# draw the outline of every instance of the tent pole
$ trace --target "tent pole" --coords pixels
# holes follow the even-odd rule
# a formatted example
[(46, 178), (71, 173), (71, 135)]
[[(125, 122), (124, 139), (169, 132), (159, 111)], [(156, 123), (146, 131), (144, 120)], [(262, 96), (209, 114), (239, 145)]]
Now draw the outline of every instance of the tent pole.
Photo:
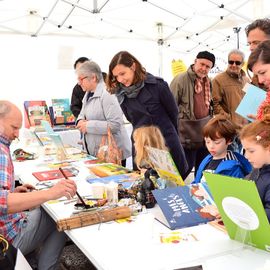
[(158, 29), (158, 42), (157, 40), (158, 46), (159, 62), (159, 70), (158, 74), (161, 78), (163, 74), (163, 46), (164, 42), (163, 37), (163, 24), (161, 23), (157, 23), (156, 25)]
[[(61, 24), (58, 25), (59, 28), (61, 28), (69, 17), (75, 8), (75, 6), (72, 6), (71, 10), (70, 11), (64, 19)], [(77, 3), (81, 2), (79, 1), (81, 0), (77, 0)]]
[(47, 21), (49, 17), (55, 8), (57, 4), (60, 0), (56, 0), (56, 1), (46, 17), (43, 17), (43, 21), (39, 28), (38, 29), (35, 34), (31, 35), (35, 37), (39, 34), (39, 33), (42, 28)]

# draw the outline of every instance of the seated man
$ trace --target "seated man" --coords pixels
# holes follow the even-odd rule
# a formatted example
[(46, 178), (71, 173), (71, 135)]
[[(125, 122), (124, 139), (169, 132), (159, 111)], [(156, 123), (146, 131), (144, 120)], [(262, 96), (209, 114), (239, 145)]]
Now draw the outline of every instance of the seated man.
[[(59, 256), (60, 256), (66, 240), (65, 234), (57, 231), (55, 223), (39, 205), (49, 200), (56, 199), (65, 196), (69, 199), (75, 195), (76, 191), (76, 185), (73, 180), (67, 179), (59, 182), (51, 188), (47, 190), (28, 192), (34, 189), (31, 185), (25, 185), (15, 188), (14, 173), (14, 168), (10, 153), (10, 145), (13, 140), (18, 137), (22, 122), (22, 114), (16, 106), (8, 101), (0, 100), (0, 233), (17, 248), (21, 250), (24, 255), (30, 254), (34, 251), (38, 251), (38, 269), (56, 269)], [(35, 208), (34, 210), (23, 212), (25, 210)]]

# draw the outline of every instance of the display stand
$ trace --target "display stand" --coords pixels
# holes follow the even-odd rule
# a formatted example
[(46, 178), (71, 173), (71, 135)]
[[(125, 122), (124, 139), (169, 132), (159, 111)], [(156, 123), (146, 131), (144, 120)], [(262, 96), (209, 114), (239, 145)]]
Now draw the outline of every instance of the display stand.
[(254, 242), (252, 241), (251, 230), (244, 228), (248, 228), (250, 227), (248, 222), (241, 222), (243, 226), (242, 227), (238, 225), (236, 230), (234, 239), (242, 244), (242, 247), (246, 249), (249, 248), (249, 249), (253, 249), (255, 248), (251, 246), (250, 243)]

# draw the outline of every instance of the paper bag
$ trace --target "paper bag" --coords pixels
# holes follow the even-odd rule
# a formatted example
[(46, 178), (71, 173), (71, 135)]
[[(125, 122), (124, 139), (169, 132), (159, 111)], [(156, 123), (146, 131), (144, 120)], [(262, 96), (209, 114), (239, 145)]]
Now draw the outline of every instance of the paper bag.
[(97, 158), (107, 163), (114, 163), (120, 165), (121, 165), (122, 156), (122, 152), (118, 147), (113, 136), (111, 131), (109, 127), (108, 127), (107, 131), (107, 135), (104, 135), (101, 140), (101, 141), (97, 155)]

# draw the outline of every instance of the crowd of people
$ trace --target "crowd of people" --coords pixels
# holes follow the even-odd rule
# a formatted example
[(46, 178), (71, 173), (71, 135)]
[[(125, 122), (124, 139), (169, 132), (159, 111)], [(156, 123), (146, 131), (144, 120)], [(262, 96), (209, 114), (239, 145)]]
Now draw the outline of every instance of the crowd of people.
[[(236, 114), (235, 110), (244, 96), (243, 87), (246, 82), (250, 82), (262, 88), (269, 93), (270, 85), (270, 19), (258, 19), (246, 27), (247, 39), (251, 53), (248, 59), (248, 68), (254, 75), (249, 79), (243, 69), (245, 56), (238, 48), (228, 52), (228, 68), (211, 80), (208, 74), (215, 65), (215, 55), (208, 51), (200, 51), (187, 71), (176, 76), (169, 85), (161, 78), (148, 73), (137, 58), (126, 51), (121, 51), (112, 57), (107, 74), (103, 74), (98, 64), (85, 57), (79, 58), (74, 65), (78, 81), (72, 92), (71, 109), (76, 118), (76, 127), (81, 132), (84, 149), (93, 156), (97, 155), (102, 136), (106, 135), (108, 126), (111, 130), (117, 145), (122, 151), (122, 165), (125, 166), (126, 159), (132, 156), (134, 169), (151, 169), (151, 163), (148, 158), (146, 145), (170, 151), (175, 164), (184, 181), (194, 168), (194, 184), (204, 181), (202, 172), (206, 170), (215, 173), (250, 179), (255, 181), (267, 215), (270, 222), (270, 96), (268, 95), (258, 111), (258, 116), (253, 116), (255, 122), (250, 122)], [(39, 206), (46, 201), (64, 196), (70, 198), (76, 194), (76, 183), (70, 180), (61, 181), (48, 190), (32, 192), (33, 186), (25, 185), (14, 188), (14, 170), (10, 152), (10, 143), (19, 136), (19, 130), (22, 125), (22, 113), (12, 102), (0, 100), (0, 233), (26, 256), (38, 258), (38, 269), (56, 269), (59, 257), (66, 241), (65, 234), (58, 232), (52, 219)], [(132, 125), (133, 133), (130, 139), (123, 123), (123, 114)], [(34, 207), (33, 211), (25, 211)]]

